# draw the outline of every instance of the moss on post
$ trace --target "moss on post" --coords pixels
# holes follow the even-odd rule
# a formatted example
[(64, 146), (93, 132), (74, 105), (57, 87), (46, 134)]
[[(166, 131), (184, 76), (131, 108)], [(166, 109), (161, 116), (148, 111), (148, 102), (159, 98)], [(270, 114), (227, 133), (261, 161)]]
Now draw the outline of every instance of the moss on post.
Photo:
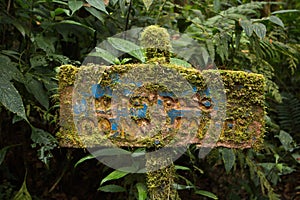
[(168, 63), (170, 62), (170, 53), (171, 47), (170, 36), (166, 29), (160, 27), (155, 25), (153, 25), (144, 29), (144, 30), (141, 35), (141, 46), (143, 46), (146, 50), (146, 56), (149, 62), (157, 61), (158, 60), (163, 59), (162, 63), (163, 62)]

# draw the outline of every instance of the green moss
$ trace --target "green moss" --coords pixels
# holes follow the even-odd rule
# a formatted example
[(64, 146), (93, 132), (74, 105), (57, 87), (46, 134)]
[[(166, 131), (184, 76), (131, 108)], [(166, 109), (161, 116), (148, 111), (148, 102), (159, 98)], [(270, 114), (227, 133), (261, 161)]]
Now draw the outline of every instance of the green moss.
[[(152, 157), (148, 156), (146, 160), (147, 175), (147, 179), (148, 195), (151, 200), (180, 200), (180, 198), (176, 190), (173, 186), (175, 182), (176, 174), (175, 168), (173, 163), (172, 162), (169, 157), (162, 155), (158, 156), (156, 155)], [(167, 165), (169, 164), (167, 163), (172, 163), (172, 164), (168, 166), (160, 169), (156, 170), (157, 166), (162, 166)]]
[[(165, 60), (164, 61), (168, 63), (170, 60), (170, 53), (171, 47), (170, 36), (167, 31), (167, 30), (158, 26), (154, 25), (146, 27), (141, 35), (141, 46), (143, 46), (146, 50), (146, 56), (149, 60), (154, 59), (165, 58)], [(153, 61), (154, 60), (150, 61), (153, 62)]]
[(59, 70), (58, 76), (59, 84), (59, 89), (60, 91), (64, 89), (64, 88), (68, 86), (72, 86), (74, 84), (76, 77), (77, 72), (78, 74), (78, 68), (74, 66), (70, 65), (62, 65)]

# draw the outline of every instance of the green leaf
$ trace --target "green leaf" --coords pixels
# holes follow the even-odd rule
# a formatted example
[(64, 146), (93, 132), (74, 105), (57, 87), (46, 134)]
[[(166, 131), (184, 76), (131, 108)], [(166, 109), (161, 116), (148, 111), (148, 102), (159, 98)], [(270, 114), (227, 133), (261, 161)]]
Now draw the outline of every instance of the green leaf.
[(58, 23), (59, 24), (66, 24), (78, 26), (82, 27), (92, 32), (95, 32), (95, 29), (92, 28), (81, 23), (71, 20), (63, 20)]
[(294, 150), (293, 139), (290, 134), (282, 130), (281, 130), (278, 136), (274, 136), (278, 138), (279, 138), (280, 141), (286, 151), (292, 151)]
[(129, 54), (134, 57), (138, 59), (142, 62), (144, 63), (145, 61), (145, 57), (143, 52), (141, 48), (137, 45), (132, 42), (122, 39), (118, 38), (114, 38), (110, 37), (109, 39), (108, 37), (108, 42), (116, 49)]
[(175, 169), (178, 170), (185, 170), (190, 171), (190, 168), (184, 166), (176, 165), (175, 164)]
[(184, 60), (176, 58), (171, 58), (170, 60), (170, 64), (171, 64), (187, 67), (192, 67), (190, 63), (189, 63)]
[(232, 168), (234, 166), (235, 160), (236, 158), (233, 150), (232, 149), (224, 148), (222, 149), (221, 150), (222, 158), (224, 163), (226, 172), (229, 173), (229, 172)]
[(103, 59), (111, 64), (115, 64), (116, 62), (120, 62), (117, 57), (113, 55), (109, 52), (103, 49), (96, 47), (96, 49), (95, 47), (96, 51), (88, 54), (88, 56), (92, 56), (99, 57), (103, 58)]
[(12, 62), (11, 61), (9, 57), (2, 55), (0, 55), (0, 76), (2, 76), (5, 80), (9, 81), (13, 79), (22, 83), (24, 82), (24, 78), (22, 74), (18, 68), (17, 69), (16, 63)]
[(91, 153), (93, 154), (84, 157), (82, 158), (76, 163), (74, 167), (76, 167), (83, 162), (87, 160), (93, 159), (100, 156), (106, 156), (123, 155), (130, 155), (131, 153), (131, 152), (118, 148), (108, 148), (104, 149), (101, 149), (94, 152)]
[(245, 32), (248, 37), (250, 37), (252, 35), (253, 31), (253, 27), (251, 21), (247, 20), (240, 20), (240, 22), (239, 22), (241, 26)]
[(254, 31), (259, 38), (262, 39), (266, 36), (266, 26), (264, 24), (260, 23), (254, 23), (252, 26)]
[(68, 5), (72, 12), (71, 15), (72, 15), (83, 6), (84, 2), (83, 4), (83, 1), (79, 0), (69, 0), (68, 3)]
[(140, 182), (139, 181), (136, 185), (136, 187), (138, 191), (138, 200), (146, 200), (147, 198), (147, 187), (145, 186), (146, 185)]
[(273, 14), (283, 14), (287, 13), (300, 12), (300, 10), (292, 9), (288, 9), (290, 10), (281, 10), (270, 13)]
[(103, 0), (87, 0), (88, 3), (95, 8), (106, 13), (107, 15), (108, 13), (108, 11), (107, 13), (106, 8)]
[(143, 0), (143, 2), (145, 6), (147, 11), (148, 11), (153, 2), (153, 0)]
[(106, 186), (102, 186), (97, 189), (104, 192), (125, 192), (126, 190), (125, 188), (117, 185), (104, 185)]
[(34, 38), (34, 39), (38, 47), (45, 51), (45, 52), (50, 53), (54, 53), (55, 51), (54, 42), (55, 44), (55, 38), (47, 37), (41, 36), (43, 35), (39, 35)]
[(27, 118), (25, 113), (25, 109), (23, 104), (22, 99), (19, 93), (12, 83), (5, 78), (7, 77), (3, 77), (1, 74), (0, 76), (0, 103), (10, 111), (17, 114), (17, 115), (21, 117), (27, 121)]
[(129, 172), (119, 171), (120, 170), (116, 170), (112, 172), (111, 173), (101, 180), (100, 186), (104, 183), (111, 180), (116, 180), (121, 178), (127, 175), (128, 173), (129, 175)]
[(214, 194), (210, 192), (203, 190), (196, 190), (195, 193), (198, 194), (199, 194), (206, 197), (216, 200), (219, 198)]
[(26, 178), (25, 178), (22, 185), (20, 189), (14, 197), (13, 200), (30, 200), (32, 199), (30, 194), (29, 193), (27, 189), (26, 182)]
[(43, 107), (47, 109), (49, 108), (49, 99), (47, 93), (44, 88), (42, 83), (38, 81), (30, 74), (26, 74), (25, 76), (26, 82), (25, 86), (28, 92), (29, 92), (34, 95), (34, 96)]
[(213, 2), (214, 10), (215, 12), (219, 12), (220, 11), (221, 5), (220, 0), (214, 0)]
[(85, 7), (85, 11), (86, 10), (90, 13), (100, 21), (101, 21), (103, 24), (105, 20), (104, 19), (101, 12), (92, 7)]
[(269, 20), (274, 23), (282, 27), (283, 29), (284, 27), (284, 25), (282, 21), (279, 17), (273, 15), (269, 17)]
[(56, 8), (54, 12), (55, 14), (55, 16), (57, 16), (64, 13), (68, 16), (70, 16), (70, 11), (67, 9), (60, 8)]
[(57, 142), (57, 141), (50, 133), (38, 128), (32, 127), (32, 131), (31, 138), (34, 143), (42, 145), (47, 145), (56, 144)]

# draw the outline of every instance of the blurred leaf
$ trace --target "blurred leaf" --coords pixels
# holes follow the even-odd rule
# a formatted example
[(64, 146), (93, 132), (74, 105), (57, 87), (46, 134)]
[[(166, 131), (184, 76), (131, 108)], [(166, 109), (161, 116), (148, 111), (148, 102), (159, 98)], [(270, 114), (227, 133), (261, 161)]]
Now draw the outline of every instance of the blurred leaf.
[(214, 10), (215, 12), (219, 12), (220, 11), (221, 5), (220, 0), (214, 0), (213, 2)]
[(92, 7), (85, 7), (85, 9), (100, 21), (101, 21), (103, 24), (105, 20), (104, 19), (101, 12)]
[(55, 16), (57, 16), (64, 13), (68, 16), (70, 16), (70, 11), (66, 9), (60, 8), (56, 8), (54, 12), (55, 14)]
[(128, 173), (129, 175), (129, 172), (119, 171), (120, 170), (116, 170), (112, 172), (111, 173), (101, 180), (100, 186), (104, 183), (111, 180), (116, 180), (121, 178), (127, 175)]
[(108, 13), (106, 10), (106, 8), (103, 0), (86, 0), (89, 4), (95, 8), (96, 8), (101, 11), (105, 12), (107, 15)]
[(13, 200), (30, 200), (32, 199), (30, 194), (29, 193), (27, 189), (26, 182), (26, 175), (22, 185), (20, 189), (14, 197)]
[(170, 64), (171, 64), (187, 67), (192, 67), (190, 63), (189, 63), (184, 60), (176, 58), (171, 58), (170, 60)]
[(282, 27), (283, 29), (284, 27), (284, 25), (282, 21), (279, 17), (273, 15), (269, 17), (269, 20), (274, 23)]
[(252, 35), (253, 31), (253, 27), (251, 21), (247, 20), (240, 20), (240, 24), (243, 29), (248, 37), (250, 37)]
[(266, 26), (264, 24), (260, 23), (255, 23), (251, 26), (253, 26), (253, 29), (257, 36), (261, 39), (263, 39), (266, 35)]
[(281, 130), (278, 136), (277, 134), (275, 137), (279, 138), (280, 141), (286, 151), (293, 151), (295, 147), (294, 147), (293, 143), (293, 139), (290, 134), (282, 130)]
[(54, 149), (57, 145), (57, 140), (49, 133), (43, 130), (38, 128), (32, 127), (32, 129), (31, 138), (34, 143), (33, 142), (32, 147), (36, 147), (37, 145), (37, 143), (40, 147), (38, 150), (38, 155), (40, 160), (46, 164), (47, 167), (49, 163), (49, 159), (52, 157), (50, 150)]
[(222, 157), (225, 167), (226, 172), (229, 173), (229, 172), (232, 168), (234, 166), (235, 160), (236, 158), (233, 150), (231, 149), (226, 148), (222, 148), (221, 151)]
[(300, 165), (300, 154), (299, 153), (296, 153), (292, 154), (292, 156)]
[(55, 38), (47, 37), (45, 37), (41, 35), (37, 35), (34, 39), (37, 45), (37, 46), (43, 50), (48, 53), (53, 53), (55, 52), (54, 41), (55, 43)]
[(130, 155), (131, 153), (131, 152), (118, 148), (104, 148), (106, 149), (102, 149), (92, 152), (91, 151), (91, 155), (86, 156), (82, 158), (76, 163), (74, 167), (76, 167), (83, 162), (87, 160), (93, 159), (97, 157), (103, 156), (107, 156), (124, 155)]
[(6, 154), (8, 149), (11, 147), (9, 146), (7, 146), (3, 148), (0, 150), (0, 166), (4, 160)]
[(116, 49), (129, 54), (134, 57), (138, 59), (142, 62), (144, 63), (145, 61), (145, 57), (141, 48), (137, 45), (132, 42), (122, 39), (118, 38), (114, 38), (110, 37), (109, 39), (108, 37), (108, 42)]
[(148, 11), (153, 2), (153, 0), (143, 0), (143, 2), (145, 6), (147, 11)]
[(147, 198), (147, 187), (145, 186), (146, 185), (140, 182), (139, 181), (136, 185), (136, 187), (138, 191), (138, 200), (146, 200)]
[(117, 185), (104, 185), (106, 186), (102, 186), (97, 189), (104, 192), (125, 192), (126, 190), (125, 188)]
[(191, 189), (195, 188), (195, 186), (191, 186), (183, 185), (175, 183), (174, 182), (173, 187), (174, 189), (179, 190)]
[(26, 80), (26, 82), (25, 86), (28, 92), (32, 94), (33, 94), (36, 99), (42, 106), (48, 110), (49, 106), (49, 99), (47, 93), (44, 88), (42, 83), (36, 80), (32, 75), (27, 73), (25, 76)]
[(195, 193), (198, 194), (199, 194), (206, 197), (216, 200), (219, 198), (214, 194), (210, 192), (202, 190), (196, 190)]
[(96, 49), (95, 47), (96, 51), (89, 54), (88, 55), (88, 56), (92, 56), (99, 57), (103, 58), (103, 59), (111, 64), (115, 64), (115, 62), (120, 62), (117, 57), (113, 55), (109, 52), (103, 49), (96, 47)]
[(68, 3), (68, 5), (72, 12), (71, 15), (72, 15), (83, 6), (84, 2), (83, 4), (83, 1), (79, 0), (69, 0)]
[(271, 14), (283, 14), (287, 13), (300, 12), (300, 10), (292, 9), (288, 9), (290, 10), (280, 10), (272, 12)]

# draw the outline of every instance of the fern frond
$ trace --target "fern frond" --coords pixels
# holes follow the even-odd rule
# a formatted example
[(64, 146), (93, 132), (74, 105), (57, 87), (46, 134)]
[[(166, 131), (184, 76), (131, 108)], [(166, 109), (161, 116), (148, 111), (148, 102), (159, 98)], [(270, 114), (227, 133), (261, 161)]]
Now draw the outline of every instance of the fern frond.
[(292, 134), (294, 134), (299, 133), (300, 127), (300, 100), (294, 96), (290, 95), (285, 95), (283, 98), (283, 102), (277, 106), (278, 116), (279, 122), (281, 129), (282, 129)]

